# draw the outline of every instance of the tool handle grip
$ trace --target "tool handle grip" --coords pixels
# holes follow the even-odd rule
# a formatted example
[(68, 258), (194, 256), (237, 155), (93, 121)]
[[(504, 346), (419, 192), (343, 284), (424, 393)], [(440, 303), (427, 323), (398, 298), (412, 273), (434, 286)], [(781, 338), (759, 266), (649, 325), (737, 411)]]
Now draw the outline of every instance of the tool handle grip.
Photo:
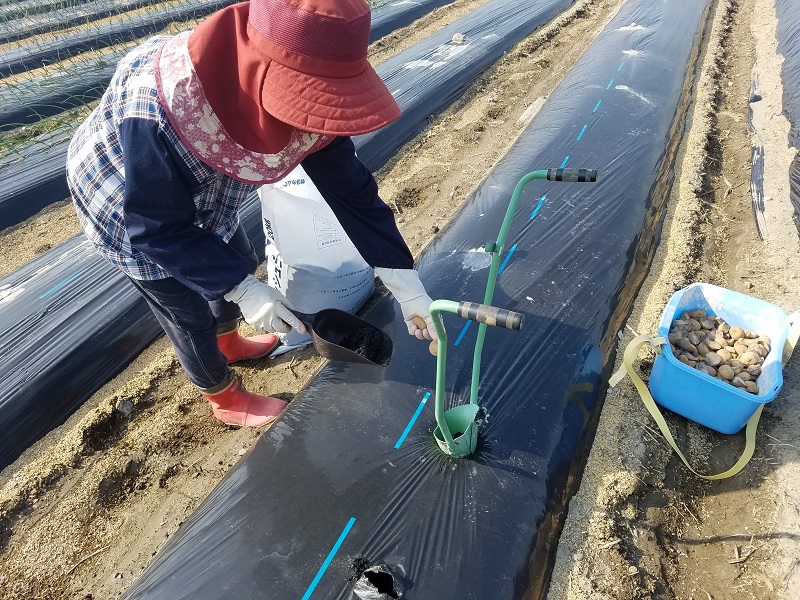
[(557, 169), (547, 169), (547, 180), (553, 181), (576, 182), (596, 182), (598, 173), (597, 169), (573, 168), (561, 168)]
[(523, 327), (524, 316), (523, 314), (495, 307), (476, 303), (461, 301), (458, 305), (458, 315), (464, 318), (480, 322), (492, 326), (496, 326), (514, 330), (519, 330)]
[(299, 312), (293, 309), (289, 309), (301, 322), (310, 327), (312, 326), (314, 322), (316, 317), (316, 313), (312, 314), (304, 313)]

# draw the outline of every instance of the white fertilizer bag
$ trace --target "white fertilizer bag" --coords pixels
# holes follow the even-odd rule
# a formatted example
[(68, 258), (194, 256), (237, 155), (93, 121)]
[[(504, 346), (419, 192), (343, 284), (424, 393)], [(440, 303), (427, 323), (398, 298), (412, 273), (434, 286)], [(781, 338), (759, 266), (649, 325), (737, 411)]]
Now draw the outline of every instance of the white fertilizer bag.
[[(320, 193), (302, 168), (298, 166), (283, 179), (273, 184), (266, 184), (259, 189), (265, 235), (265, 255), (268, 284), (284, 294), (296, 311), (307, 313), (313, 313), (326, 308), (337, 308), (354, 314), (374, 292), (374, 271), (360, 255)], [(302, 335), (293, 330), (287, 334), (279, 334), (283, 343), (272, 355), (278, 355), (311, 342), (309, 334)]]

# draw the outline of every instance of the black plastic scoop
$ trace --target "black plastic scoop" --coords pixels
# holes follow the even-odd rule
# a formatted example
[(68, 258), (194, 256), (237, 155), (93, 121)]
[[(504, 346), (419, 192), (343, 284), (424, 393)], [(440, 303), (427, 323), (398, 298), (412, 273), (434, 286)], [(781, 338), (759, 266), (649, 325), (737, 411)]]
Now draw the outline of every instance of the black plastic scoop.
[(320, 355), (331, 360), (353, 363), (363, 363), (386, 367), (392, 357), (393, 347), (392, 339), (382, 331), (364, 319), (338, 309), (324, 309), (314, 314), (302, 313), (292, 310), (293, 314), (308, 328), (316, 348)]

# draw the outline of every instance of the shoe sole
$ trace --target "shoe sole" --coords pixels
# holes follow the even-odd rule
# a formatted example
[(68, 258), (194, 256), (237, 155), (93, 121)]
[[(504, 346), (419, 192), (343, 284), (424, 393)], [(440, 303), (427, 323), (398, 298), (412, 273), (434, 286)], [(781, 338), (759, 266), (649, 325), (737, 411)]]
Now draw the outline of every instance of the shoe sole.
[(248, 427), (253, 428), (261, 427), (272, 424), (276, 419), (278, 417), (274, 417), (262, 424), (257, 426), (251, 426), (235, 423), (231, 423), (218, 419), (217, 420), (223, 424), (229, 427), (237, 429), (244, 427)]

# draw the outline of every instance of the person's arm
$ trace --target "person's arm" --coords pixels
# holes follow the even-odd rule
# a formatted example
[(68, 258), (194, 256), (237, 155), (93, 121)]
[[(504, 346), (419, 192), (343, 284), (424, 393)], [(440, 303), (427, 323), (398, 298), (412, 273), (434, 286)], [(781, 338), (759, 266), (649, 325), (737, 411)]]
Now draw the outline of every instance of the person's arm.
[(125, 173), (125, 186), (123, 204), (124, 224), (132, 246), (177, 279), (209, 300), (216, 300), (242, 282), (250, 273), (250, 266), (247, 260), (226, 244), (216, 233), (193, 225), (197, 210), (190, 191), (197, 183), (188, 168), (177, 156), (156, 121), (128, 117), (120, 125), (120, 138), (123, 149)]
[[(409, 332), (419, 338), (435, 339), (436, 335), (428, 308), (432, 302), (413, 267), (413, 258), (396, 225), (392, 211), (379, 197), (377, 184), (372, 175), (356, 156), (354, 144), (349, 137), (339, 137), (321, 150), (310, 155), (301, 163), (304, 169), (330, 207), (364, 260), (375, 268), (376, 273), (398, 302)], [(421, 329), (414, 320), (415, 315), (421, 317), (427, 326)]]
[(371, 266), (401, 269), (413, 268), (413, 257), (397, 228), (392, 211), (379, 197), (377, 184), (372, 175), (356, 156), (354, 145), (350, 137), (338, 137), (324, 148), (307, 156), (302, 162), (302, 166), (332, 210), (347, 234), (365, 261)]

